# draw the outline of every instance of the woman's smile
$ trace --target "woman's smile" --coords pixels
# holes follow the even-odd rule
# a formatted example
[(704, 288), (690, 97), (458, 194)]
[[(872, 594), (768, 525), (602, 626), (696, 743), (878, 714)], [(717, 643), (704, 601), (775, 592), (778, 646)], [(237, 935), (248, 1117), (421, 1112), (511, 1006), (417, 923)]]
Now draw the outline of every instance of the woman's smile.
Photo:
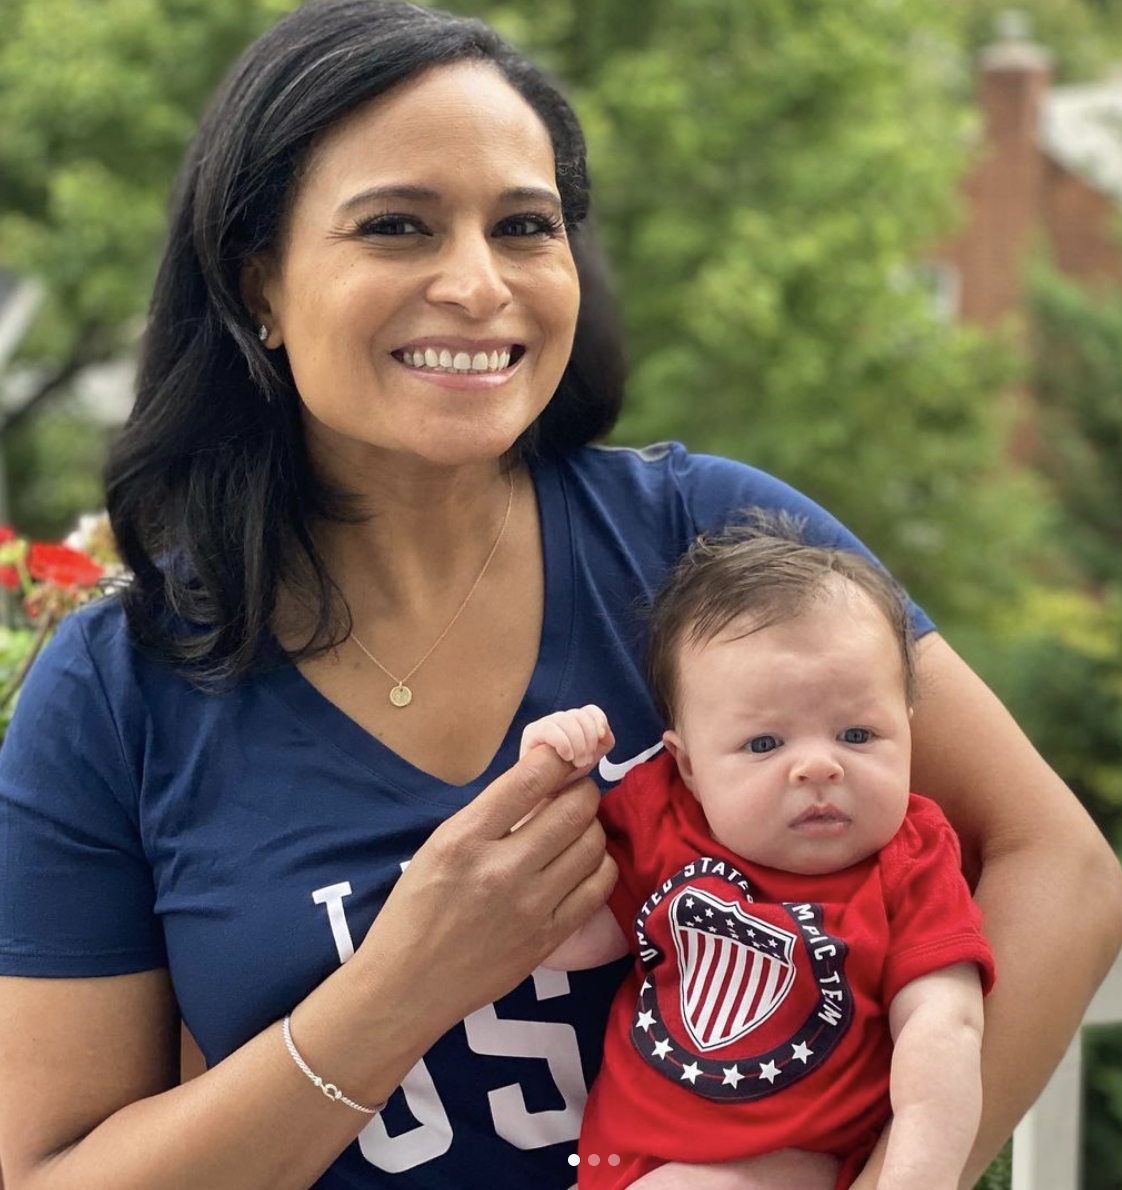
[(512, 377), (526, 353), (522, 345), (508, 340), (472, 341), (451, 337), (413, 341), (407, 347), (391, 352), (392, 357), (419, 378), (446, 388), (470, 390), (495, 388), (504, 384)]

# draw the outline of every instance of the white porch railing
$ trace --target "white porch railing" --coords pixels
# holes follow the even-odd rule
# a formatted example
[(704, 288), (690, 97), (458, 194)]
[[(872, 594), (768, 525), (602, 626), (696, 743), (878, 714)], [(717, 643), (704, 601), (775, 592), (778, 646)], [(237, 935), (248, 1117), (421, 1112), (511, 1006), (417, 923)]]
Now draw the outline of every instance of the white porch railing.
[[(1045, 1089), (1013, 1134), (1012, 1190), (1081, 1190), (1082, 1180), (1080, 1168), (1082, 1089), (1081, 1037), (1077, 1035)], [(1122, 1023), (1122, 961), (1120, 957), (1096, 994), (1084, 1018), (1084, 1025)], [(1122, 1169), (1121, 1152), (1118, 1160)]]

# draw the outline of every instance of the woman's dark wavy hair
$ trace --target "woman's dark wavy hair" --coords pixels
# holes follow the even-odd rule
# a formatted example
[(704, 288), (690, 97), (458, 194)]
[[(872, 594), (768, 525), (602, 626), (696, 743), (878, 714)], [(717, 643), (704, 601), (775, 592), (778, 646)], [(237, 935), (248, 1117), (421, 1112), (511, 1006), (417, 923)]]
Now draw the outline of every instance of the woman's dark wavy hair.
[(121, 594), (133, 638), (144, 653), (179, 667), (201, 686), (225, 685), (276, 660), (269, 630), (279, 586), (286, 583), (313, 613), (315, 628), (290, 658), (311, 656), (346, 637), (350, 616), (315, 547), (311, 527), (316, 520), (361, 520), (357, 497), (329, 487), (312, 472), (305, 446), (299, 402), (284, 350), (267, 352), (258, 340), (240, 290), (246, 257), (277, 247), (285, 213), (315, 137), (361, 104), (436, 65), (467, 61), (491, 64), (541, 117), (552, 141), (559, 192), (583, 293), (571, 358), (550, 404), (514, 448), (515, 457), (565, 452), (607, 433), (619, 414), (625, 372), (620, 324), (603, 256), (585, 223), (589, 196), (583, 134), (568, 103), (540, 71), (480, 22), (409, 4), (368, 0), (314, 0), (286, 17), (250, 46), (222, 84), (187, 155), (173, 198), (167, 244), (155, 285), (139, 368), (137, 400), (106, 469), (107, 506), (122, 558), (136, 578)]

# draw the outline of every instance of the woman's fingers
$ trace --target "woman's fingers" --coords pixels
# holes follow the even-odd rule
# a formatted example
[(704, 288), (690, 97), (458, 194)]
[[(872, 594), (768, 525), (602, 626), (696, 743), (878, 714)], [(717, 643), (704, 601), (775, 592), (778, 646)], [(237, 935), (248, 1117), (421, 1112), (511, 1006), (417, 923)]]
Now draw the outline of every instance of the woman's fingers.
[(434, 1010), (456, 1020), (513, 988), (603, 902), (614, 878), (614, 865), (605, 860), (603, 831), (595, 815), (600, 793), (591, 781), (583, 780), (551, 798), (517, 831), (494, 837), (511, 816), (530, 810), (553, 781), (571, 778), (571, 767), (548, 748), (536, 749), (479, 795), (475, 802), (442, 824), (417, 853), (392, 892), (363, 945), (375, 953), (406, 945), (409, 968), (442, 971)]
[(600, 870), (606, 854), (604, 830), (598, 820), (594, 818), (584, 830), (565, 848), (552, 858), (542, 870), (542, 879), (552, 884), (565, 895)]
[(559, 757), (552, 748), (535, 747), (521, 757), (515, 765), (480, 792), (471, 803), (445, 824), (456, 823), (459, 827), (470, 830), (482, 839), (498, 840), (504, 838), (544, 800), (563, 789), (573, 778), (572, 765)]
[(584, 778), (575, 781), (556, 795), (548, 798), (537, 808), (530, 820), (521, 824), (518, 830), (505, 841), (506, 852), (512, 861), (524, 866), (529, 871), (544, 872), (554, 860), (587, 834), (599, 851), (603, 851), (604, 837), (596, 816), (600, 797), (598, 788), (590, 779)]
[(597, 866), (573, 887), (558, 904), (554, 911), (554, 921), (561, 939), (567, 938), (587, 922), (590, 917), (605, 904), (615, 885), (618, 872), (617, 865), (608, 854), (604, 851)]
[(601, 793), (591, 779), (574, 779), (574, 768), (551, 747), (534, 747), (506, 772), (479, 793), (472, 803), (440, 825), (420, 849), (392, 892), (368, 937), (373, 954), (397, 938), (409, 938), (410, 964), (427, 970), (437, 961), (443, 974), (434, 1010), (456, 1019), (510, 990), (552, 952), (604, 902), (615, 881), (615, 864), (606, 856), (604, 832), (596, 816)]

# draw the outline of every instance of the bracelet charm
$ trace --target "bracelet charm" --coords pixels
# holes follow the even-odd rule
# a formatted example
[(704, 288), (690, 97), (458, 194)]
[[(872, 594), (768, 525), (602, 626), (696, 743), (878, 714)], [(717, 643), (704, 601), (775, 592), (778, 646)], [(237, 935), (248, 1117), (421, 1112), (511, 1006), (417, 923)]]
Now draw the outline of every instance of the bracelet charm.
[(282, 1031), (285, 1045), (290, 1055), (301, 1070), (325, 1096), (333, 1101), (342, 1103), (346, 1106), (363, 1114), (374, 1115), (381, 1111), (386, 1106), (384, 1102), (373, 1108), (363, 1106), (348, 1098), (335, 1084), (326, 1082), (312, 1071), (299, 1053), (292, 1038), (290, 1023), (290, 1014), (286, 1014), (282, 1023)]

